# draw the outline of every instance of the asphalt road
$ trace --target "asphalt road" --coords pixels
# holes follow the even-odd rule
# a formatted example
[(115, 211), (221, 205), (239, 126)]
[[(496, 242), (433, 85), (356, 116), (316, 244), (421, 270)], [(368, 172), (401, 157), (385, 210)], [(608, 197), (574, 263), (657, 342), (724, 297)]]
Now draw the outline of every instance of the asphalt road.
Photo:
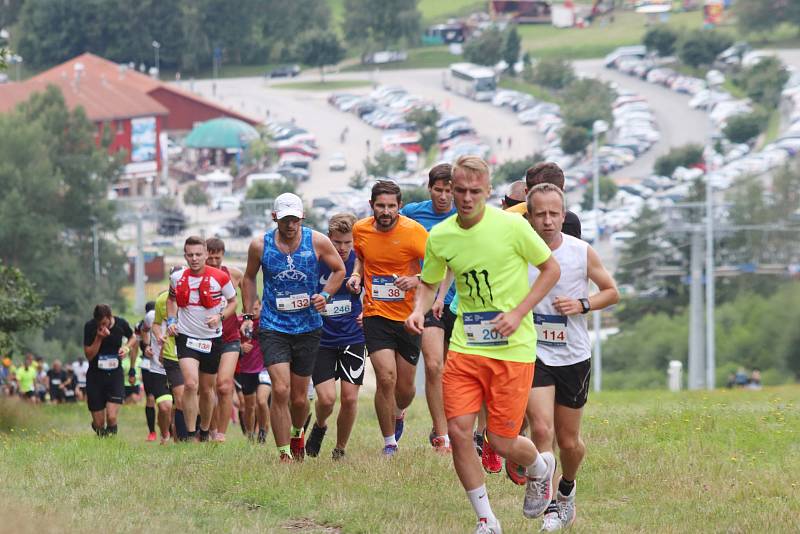
[(619, 84), (620, 88), (632, 91), (644, 97), (651, 106), (661, 133), (661, 140), (652, 146), (650, 150), (632, 164), (614, 173), (613, 178), (629, 178), (642, 179), (651, 174), (654, 163), (658, 156), (665, 154), (672, 148), (689, 143), (705, 144), (710, 132), (710, 125), (705, 113), (688, 107), (689, 96), (676, 93), (662, 86), (651, 84), (647, 82), (604, 67), (602, 60), (592, 60), (576, 61), (574, 65), (577, 72), (589, 74), (602, 80)]

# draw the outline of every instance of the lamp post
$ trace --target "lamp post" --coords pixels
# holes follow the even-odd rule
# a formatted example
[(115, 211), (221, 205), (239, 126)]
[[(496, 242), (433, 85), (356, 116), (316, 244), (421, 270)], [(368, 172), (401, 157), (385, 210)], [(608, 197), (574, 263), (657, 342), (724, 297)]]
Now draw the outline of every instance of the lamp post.
[[(713, 202), (713, 187), (711, 183), (711, 171), (715, 154), (714, 143), (714, 122), (709, 118), (710, 125), (709, 142), (704, 155), (705, 167), (706, 222), (706, 263), (705, 267), (706, 273), (706, 388), (712, 391), (715, 387), (716, 381), (715, 346), (715, 288), (714, 233)], [(720, 87), (725, 81), (724, 75), (716, 70), (712, 70), (707, 73), (706, 79), (711, 97), (709, 114), (713, 109), (716, 89)]]
[(161, 46), (159, 42), (153, 39), (152, 45), (154, 52), (155, 58), (156, 78), (159, 79), (160, 77), (160, 64), (159, 51)]
[(9, 59), (9, 63), (15, 65), (16, 82), (20, 82), (20, 67), (23, 62), (23, 57), (17, 54), (13, 54)]
[[(592, 127), (593, 149), (593, 212), (596, 228), (596, 239), (599, 240), (601, 227), (600, 220), (599, 200), (600, 180), (600, 173), (598, 152), (599, 138), (601, 135), (608, 131), (609, 127), (608, 123), (602, 120), (596, 120)], [(598, 310), (593, 312), (593, 323), (595, 336), (595, 340), (593, 360), (593, 373), (594, 377), (593, 382), (595, 392), (600, 392), (602, 384), (602, 353), (601, 328), (601, 311)]]

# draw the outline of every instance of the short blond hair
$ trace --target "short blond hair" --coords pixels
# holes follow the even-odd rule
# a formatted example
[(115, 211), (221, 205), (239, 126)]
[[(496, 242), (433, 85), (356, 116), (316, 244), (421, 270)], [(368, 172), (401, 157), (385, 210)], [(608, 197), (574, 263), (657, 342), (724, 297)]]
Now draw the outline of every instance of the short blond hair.
[(337, 213), (330, 218), (328, 225), (328, 231), (329, 235), (333, 232), (344, 234), (352, 232), (353, 227), (357, 220), (357, 217), (351, 213)]
[(455, 177), (456, 171), (460, 170), (466, 174), (480, 176), (489, 178), (490, 174), (490, 170), (486, 162), (479, 157), (474, 155), (465, 155), (458, 158), (452, 167), (451, 176)]
[(534, 194), (555, 193), (561, 198), (562, 213), (566, 213), (566, 201), (564, 193), (558, 186), (548, 182), (544, 182), (536, 185), (530, 189), (527, 195), (527, 212), (533, 214), (533, 206), (532, 201)]

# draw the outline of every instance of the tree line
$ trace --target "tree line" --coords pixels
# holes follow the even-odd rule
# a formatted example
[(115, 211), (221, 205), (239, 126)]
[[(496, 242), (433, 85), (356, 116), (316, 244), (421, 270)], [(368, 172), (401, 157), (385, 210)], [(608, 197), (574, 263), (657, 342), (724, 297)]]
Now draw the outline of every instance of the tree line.
[(341, 48), (340, 35), (352, 46), (367, 51), (381, 50), (400, 44), (414, 44), (419, 40), (421, 19), (416, 0), (345, 0), (345, 18), (340, 32), (334, 27), (328, 2), (317, 0), (241, 0), (234, 2), (223, 0), (142, 0), (138, 2), (109, 2), (105, 0), (14, 0), (6, 5), (0, 4), (0, 20), (19, 31), (18, 51), (33, 68), (46, 68), (88, 51), (117, 62), (132, 62), (152, 67), (156, 61), (153, 41), (159, 42), (159, 64), (160, 68), (191, 73), (210, 68), (217, 59), (224, 64), (259, 64), (296, 61), (316, 66), (341, 60), (335, 53), (331, 62), (330, 46), (315, 47), (324, 61), (308, 55), (308, 45), (300, 48), (299, 43), (321, 38), (328, 46), (333, 39)]

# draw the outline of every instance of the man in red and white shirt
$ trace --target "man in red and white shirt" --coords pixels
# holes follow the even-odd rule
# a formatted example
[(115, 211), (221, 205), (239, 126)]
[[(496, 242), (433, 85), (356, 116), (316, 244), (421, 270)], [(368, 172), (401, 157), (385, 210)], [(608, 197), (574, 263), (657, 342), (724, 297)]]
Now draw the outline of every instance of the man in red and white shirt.
[(186, 239), (183, 252), (189, 267), (174, 272), (170, 278), (170, 292), (167, 300), (168, 330), (169, 334), (176, 337), (176, 349), (185, 383), (184, 388), (183, 410), (190, 439), (197, 434), (196, 419), (199, 408), (200, 420), (199, 439), (207, 442), (215, 400), (214, 387), (223, 347), (222, 324), (225, 319), (234, 315), (236, 310), (236, 292), (227, 272), (206, 265), (207, 253), (205, 241), (199, 237), (192, 236)]

